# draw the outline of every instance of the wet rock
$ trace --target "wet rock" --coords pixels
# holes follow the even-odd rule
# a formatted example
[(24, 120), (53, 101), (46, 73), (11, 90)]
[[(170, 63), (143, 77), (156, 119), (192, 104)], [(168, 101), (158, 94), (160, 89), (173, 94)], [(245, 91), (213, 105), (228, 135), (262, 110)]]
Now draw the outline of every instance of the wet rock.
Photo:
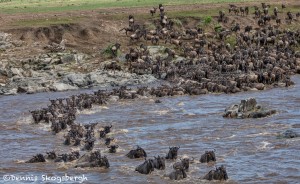
[(276, 113), (276, 110), (271, 110), (265, 109), (261, 106), (259, 104), (258, 106), (255, 98), (251, 98), (242, 100), (240, 104), (234, 104), (229, 107), (230, 108), (225, 109), (225, 114), (224, 112), (223, 117), (232, 118), (261, 118), (269, 116)]
[(73, 86), (72, 86), (68, 84), (57, 82), (53, 83), (55, 84), (51, 84), (53, 85), (49, 87), (51, 91), (61, 91), (74, 90), (78, 89), (77, 87)]
[(82, 87), (86, 87), (88, 84), (87, 78), (85, 74), (78, 74), (73, 73), (66, 75), (63, 80), (63, 82), (69, 84), (73, 86)]
[(67, 54), (69, 55), (62, 56), (61, 59), (62, 63), (69, 63), (75, 61), (75, 56), (72, 54)]

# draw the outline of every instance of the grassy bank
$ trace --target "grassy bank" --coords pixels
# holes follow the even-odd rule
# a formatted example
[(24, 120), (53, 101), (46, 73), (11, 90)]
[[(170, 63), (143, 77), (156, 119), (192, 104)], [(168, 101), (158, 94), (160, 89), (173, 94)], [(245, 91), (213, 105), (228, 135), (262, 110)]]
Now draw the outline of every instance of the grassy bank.
[[(119, 7), (137, 7), (152, 6), (156, 6), (160, 3), (166, 5), (197, 4), (214, 3), (245, 2), (245, 0), (185, 0), (175, 0), (177, 1), (171, 0), (11, 0), (11, 2), (0, 2), (0, 13), (21, 13), (54, 12), (76, 10), (91, 10), (100, 8)], [(251, 0), (249, 1), (255, 1)]]

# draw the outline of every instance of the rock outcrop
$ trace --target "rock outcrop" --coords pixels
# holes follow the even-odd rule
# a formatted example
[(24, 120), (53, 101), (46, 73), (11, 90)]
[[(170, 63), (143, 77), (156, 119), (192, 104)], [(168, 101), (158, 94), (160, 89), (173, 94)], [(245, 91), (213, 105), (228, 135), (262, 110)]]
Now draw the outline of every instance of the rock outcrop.
[(229, 107), (226, 109), (225, 110), (225, 114), (224, 112), (223, 117), (230, 118), (261, 118), (269, 116), (276, 113), (276, 110), (271, 110), (263, 108), (261, 105), (257, 105), (256, 99), (254, 98), (251, 98), (242, 100), (240, 104), (234, 104)]

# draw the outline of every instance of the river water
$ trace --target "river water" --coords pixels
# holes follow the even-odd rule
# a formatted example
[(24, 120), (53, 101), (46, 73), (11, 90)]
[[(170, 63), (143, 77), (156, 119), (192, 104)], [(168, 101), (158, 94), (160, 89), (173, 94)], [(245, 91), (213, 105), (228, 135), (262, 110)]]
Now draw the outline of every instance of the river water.
[[(102, 141), (98, 140), (94, 149), (100, 149), (103, 155), (107, 155), (111, 165), (109, 169), (94, 168), (90, 169), (75, 169), (73, 163), (59, 164), (53, 162), (30, 164), (25, 164), (24, 161), (30, 159), (34, 154), (55, 150), (60, 153), (70, 152), (70, 148), (75, 150), (79, 148), (62, 145), (64, 132), (54, 136), (50, 131), (50, 126), (43, 124), (33, 124), (29, 111), (47, 106), (49, 98), (59, 98), (90, 91), (86, 90), (56, 93), (42, 93), (30, 95), (4, 96), (0, 98), (0, 141), (1, 145), (0, 156), (1, 176), (0, 182), (5, 183), (1, 177), (7, 174), (18, 176), (37, 176), (37, 182), (19, 182), (22, 183), (42, 183), (42, 175), (55, 176), (84, 176), (88, 179), (85, 183), (174, 183), (174, 182), (163, 176), (172, 171), (172, 161), (166, 161), (167, 170), (161, 171), (156, 170), (149, 175), (143, 175), (134, 171), (135, 167), (143, 162), (143, 160), (131, 160), (124, 156), (131, 149), (138, 145), (145, 149), (149, 156), (165, 155), (168, 151), (169, 146), (180, 146), (179, 154), (180, 158), (186, 156), (195, 158), (195, 162), (190, 165), (190, 170), (187, 178), (175, 183), (203, 183), (207, 181), (199, 179), (216, 166), (225, 165), (230, 179), (224, 183), (296, 183), (300, 181), (300, 139), (278, 139), (277, 134), (289, 129), (300, 132), (300, 75), (292, 77), (296, 85), (289, 88), (279, 88), (263, 91), (255, 91), (230, 95), (226, 94), (215, 94), (196, 96), (164, 97), (160, 99), (163, 103), (157, 104), (151, 99), (115, 102), (101, 107), (95, 107), (90, 111), (81, 112), (76, 121), (81, 123), (100, 122), (104, 125), (113, 124), (113, 130), (111, 136), (117, 138), (116, 142), (120, 147), (117, 153), (110, 154)], [(267, 118), (257, 119), (224, 119), (221, 115), (227, 106), (249, 97), (255, 97), (260, 104), (278, 110), (277, 114)], [(200, 156), (207, 150), (216, 150), (217, 161), (215, 165), (199, 163)], [(56, 180), (48, 183), (57, 183)], [(221, 183), (217, 181), (213, 183)]]

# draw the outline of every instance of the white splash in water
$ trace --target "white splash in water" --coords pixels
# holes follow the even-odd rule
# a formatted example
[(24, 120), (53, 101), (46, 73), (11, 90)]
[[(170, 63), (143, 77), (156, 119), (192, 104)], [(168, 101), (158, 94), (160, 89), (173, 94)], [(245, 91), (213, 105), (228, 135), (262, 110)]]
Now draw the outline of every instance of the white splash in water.
[(257, 149), (260, 150), (268, 150), (272, 148), (267, 146), (271, 144), (270, 143), (266, 141), (262, 141), (258, 147), (257, 145)]
[(181, 102), (177, 103), (177, 106), (184, 106), (185, 105), (184, 102)]

